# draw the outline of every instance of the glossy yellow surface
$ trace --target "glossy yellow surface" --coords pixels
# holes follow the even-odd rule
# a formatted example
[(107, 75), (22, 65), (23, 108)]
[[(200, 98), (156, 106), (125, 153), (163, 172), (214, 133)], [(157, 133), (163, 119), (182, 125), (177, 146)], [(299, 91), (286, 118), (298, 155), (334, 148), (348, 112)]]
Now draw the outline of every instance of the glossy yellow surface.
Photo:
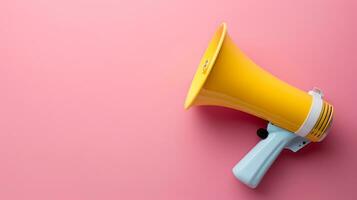
[(312, 97), (308, 93), (294, 87), (280, 80), (258, 66), (247, 57), (240, 49), (236, 47), (227, 33), (226, 25), (222, 24), (217, 31), (203, 56), (193, 80), (185, 102), (186, 109), (194, 105), (209, 105), (222, 106), (239, 110), (259, 117), (271, 122), (276, 125), (292, 132), (296, 132), (304, 122), (309, 112), (312, 101)]

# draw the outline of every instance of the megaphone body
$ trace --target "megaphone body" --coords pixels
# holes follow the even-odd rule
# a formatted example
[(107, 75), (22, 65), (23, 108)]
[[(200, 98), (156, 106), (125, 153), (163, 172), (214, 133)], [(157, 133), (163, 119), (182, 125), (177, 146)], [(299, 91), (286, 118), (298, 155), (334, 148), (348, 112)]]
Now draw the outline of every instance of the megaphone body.
[(258, 66), (251, 60), (238, 48), (235, 45), (227, 32), (226, 24), (223, 23), (216, 32), (202, 58), (193, 80), (185, 102), (185, 108), (187, 109), (194, 105), (201, 105), (222, 106), (242, 111), (266, 120), (270, 122), (268, 129), (269, 134), (266, 139), (262, 140), (256, 147), (241, 160), (233, 170), (236, 177), (244, 183), (253, 188), (257, 186), (267, 170), (284, 147), (296, 151), (311, 141), (316, 142), (320, 141), (325, 137), (332, 122), (333, 114), (333, 106), (324, 100), (321, 91), (317, 89), (307, 92), (303, 91), (284, 82)]

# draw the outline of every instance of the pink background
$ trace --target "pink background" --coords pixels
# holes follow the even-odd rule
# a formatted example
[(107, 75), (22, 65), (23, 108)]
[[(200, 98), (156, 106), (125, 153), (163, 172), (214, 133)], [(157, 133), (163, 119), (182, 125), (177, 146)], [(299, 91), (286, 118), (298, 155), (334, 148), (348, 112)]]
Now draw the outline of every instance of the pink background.
[[(283, 200), (306, 199), (357, 199), (357, 115), (355, 103), (357, 99), (357, 62), (356, 15), (357, 3), (353, 0), (249, 0), (215, 1), (161, 0), (157, 1), (101, 0), (36, 0), (32, 1), (2, 0), (0, 4), (0, 199), (6, 200), (19, 199), (43, 200), (84, 199), (152, 199), (161, 200), (174, 199), (204, 200), (253, 199)], [(191, 80), (204, 49), (217, 27), (222, 21), (226, 21), (230, 35), (245, 52), (260, 65), (282, 79), (304, 90), (308, 90), (315, 86), (322, 88), (327, 98), (335, 107), (335, 119), (332, 131), (324, 142), (310, 145), (296, 154), (284, 150), (257, 190), (251, 190), (236, 180), (230, 170), (257, 142), (256, 129), (265, 126), (264, 121), (240, 112), (221, 108), (195, 108), (186, 112), (183, 108), (183, 102)]]

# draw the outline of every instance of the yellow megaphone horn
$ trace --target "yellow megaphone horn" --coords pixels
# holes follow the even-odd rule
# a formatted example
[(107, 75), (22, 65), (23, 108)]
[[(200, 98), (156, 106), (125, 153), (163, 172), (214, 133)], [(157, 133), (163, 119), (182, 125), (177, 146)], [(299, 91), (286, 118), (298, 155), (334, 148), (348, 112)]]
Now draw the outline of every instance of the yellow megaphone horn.
[(258, 66), (251, 60), (238, 48), (234, 44), (227, 32), (227, 28), (224, 22), (218, 29), (205, 52), (194, 77), (185, 102), (185, 108), (187, 109), (194, 105), (206, 105), (221, 106), (239, 110), (269, 121), (267, 130), (263, 129), (258, 130), (258, 134), (262, 139), (233, 169), (233, 173), (240, 181), (253, 188), (257, 186), (268, 169), (283, 149), (286, 148), (296, 152), (310, 142), (317, 142), (324, 139), (332, 122), (333, 114), (333, 106), (322, 99), (323, 96), (321, 91), (317, 89), (313, 89), (307, 93), (280, 80)]

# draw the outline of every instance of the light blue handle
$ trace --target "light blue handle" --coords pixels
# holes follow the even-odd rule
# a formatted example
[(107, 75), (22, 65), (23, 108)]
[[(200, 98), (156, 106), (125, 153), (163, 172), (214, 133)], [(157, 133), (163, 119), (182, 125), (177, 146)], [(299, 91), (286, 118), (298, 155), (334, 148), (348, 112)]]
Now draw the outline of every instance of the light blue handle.
[(288, 146), (291, 141), (295, 138), (300, 136), (275, 126), (271, 124), (269, 124), (267, 129), (269, 133), (268, 137), (262, 140), (236, 165), (233, 169), (233, 173), (235, 177), (245, 184), (252, 188), (256, 188), (260, 182), (267, 171), (283, 149)]

